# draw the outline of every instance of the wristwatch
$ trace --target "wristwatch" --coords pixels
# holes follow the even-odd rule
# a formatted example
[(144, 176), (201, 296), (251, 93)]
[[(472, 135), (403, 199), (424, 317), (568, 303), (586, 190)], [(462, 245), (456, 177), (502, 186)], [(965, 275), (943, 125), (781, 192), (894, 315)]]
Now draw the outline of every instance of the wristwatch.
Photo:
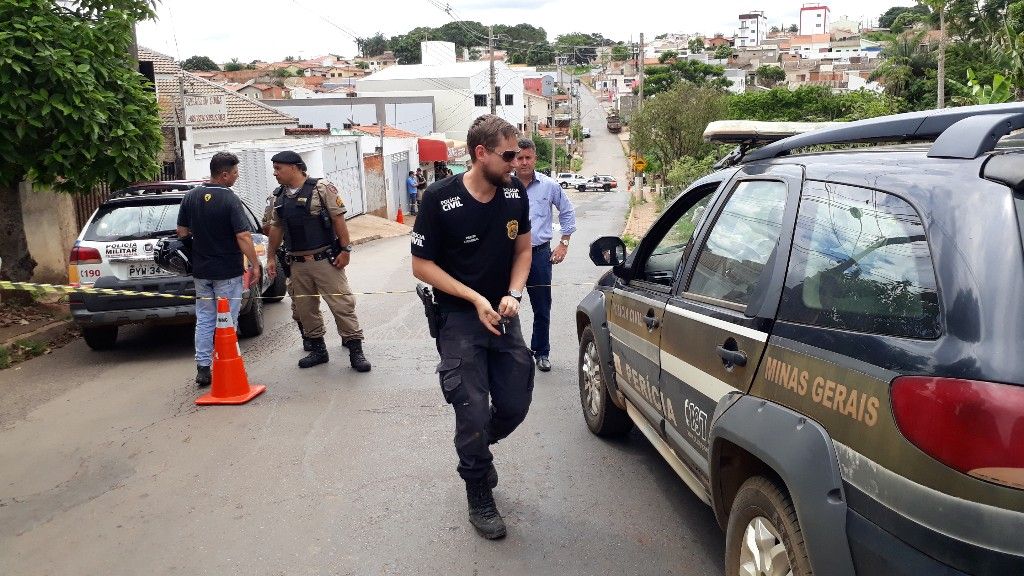
[(561, 245), (568, 247), (570, 243), (571, 242), (567, 239), (561, 239), (560, 242)]
[(521, 302), (523, 295), (522, 291), (514, 290), (509, 290), (508, 295), (512, 297), (518, 301), (519, 302)]
[(340, 249), (343, 252), (352, 252), (354, 247), (350, 244), (345, 246), (341, 246)]

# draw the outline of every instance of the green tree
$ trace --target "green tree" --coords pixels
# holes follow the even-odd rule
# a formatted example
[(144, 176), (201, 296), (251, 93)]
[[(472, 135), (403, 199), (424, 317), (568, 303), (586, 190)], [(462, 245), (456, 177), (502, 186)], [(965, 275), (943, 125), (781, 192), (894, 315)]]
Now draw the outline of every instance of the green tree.
[(640, 111), (634, 115), (630, 125), (631, 145), (646, 156), (654, 158), (663, 166), (669, 166), (676, 160), (685, 156), (703, 157), (714, 150), (714, 146), (704, 141), (703, 132), (709, 122), (724, 118), (727, 112), (726, 97), (722, 90), (709, 86), (697, 86), (690, 83), (679, 83), (670, 90), (648, 100)]
[(226, 63), (224, 66), (224, 71), (228, 72), (232, 72), (241, 70), (245, 68), (243, 64), (239, 62), (238, 58), (232, 58), (230, 62)]
[(370, 67), (368, 63), (364, 61), (360, 61), (355, 63), (356, 67), (362, 70), (368, 70)]
[(182, 64), (183, 69), (191, 71), (219, 71), (220, 67), (210, 58), (206, 56), (195, 55), (185, 60)]
[(899, 17), (908, 13), (917, 14), (923, 17), (927, 16), (928, 12), (927, 8), (921, 5), (911, 7), (901, 6), (895, 6), (889, 9), (879, 17), (878, 23), (878, 27), (883, 28), (891, 29)]
[(668, 50), (659, 55), (659, 63), (664, 64), (669, 61), (674, 60), (678, 57), (678, 53), (672, 50)]
[(724, 77), (724, 67), (707, 64), (693, 60), (677, 60), (666, 65), (652, 66), (645, 67), (644, 88), (644, 97), (649, 97), (669, 90), (679, 82), (684, 82), (701, 86), (705, 85), (722, 88), (726, 87), (730, 84)]
[(911, 102), (913, 108), (918, 109), (917, 98), (912, 88), (929, 75), (929, 71), (935, 70), (934, 54), (930, 51), (922, 51), (920, 47), (925, 37), (925, 31), (912, 31), (895, 36), (883, 47), (881, 64), (870, 76), (870, 80), (879, 80), (883, 83), (886, 93), (897, 98), (904, 98)]
[(714, 59), (727, 59), (731, 56), (733, 49), (730, 45), (723, 45), (716, 48), (714, 52)]
[(787, 28), (787, 32), (792, 33), (799, 33), (799, 26), (796, 24), (792, 24)]
[(772, 121), (851, 121), (900, 112), (900, 101), (865, 90), (835, 95), (827, 86), (813, 85), (803, 85), (793, 90), (783, 87), (774, 88), (770, 90), (733, 95), (728, 98), (728, 118), (735, 119)]
[(494, 26), (495, 42), (496, 47), (507, 51), (509, 64), (524, 64), (532, 66), (551, 64), (554, 60), (554, 53), (550, 44), (547, 39), (547, 34), (544, 29), (525, 23), (521, 23), (513, 26), (499, 25)]
[(611, 55), (613, 61), (623, 61), (628, 60), (632, 56), (630, 48), (623, 44), (618, 44), (612, 48)]
[(755, 72), (756, 79), (762, 86), (773, 87), (779, 83), (786, 80), (786, 74), (784, 70), (778, 66), (766, 64), (758, 67)]
[(388, 48), (388, 39), (381, 33), (379, 32), (372, 36), (367, 38), (361, 38), (357, 40), (357, 48), (361, 56), (366, 57), (378, 56), (384, 53)]
[(0, 5), (0, 21), (5, 22), (0, 37), (0, 159), (0, 249), (5, 276), (13, 280), (29, 280), (36, 265), (27, 248), (18, 184), (26, 180), (67, 193), (85, 192), (101, 181), (117, 187), (141, 179), (153, 178), (158, 174), (157, 155), (162, 144), (157, 102), (131, 56), (134, 22), (153, 17), (152, 5), (144, 0), (100, 0), (69, 3), (56, 0), (4, 0)]
[(688, 49), (690, 53), (694, 54), (698, 54), (703, 52), (705, 48), (705, 41), (703, 37), (696, 37), (691, 39), (688, 43)]

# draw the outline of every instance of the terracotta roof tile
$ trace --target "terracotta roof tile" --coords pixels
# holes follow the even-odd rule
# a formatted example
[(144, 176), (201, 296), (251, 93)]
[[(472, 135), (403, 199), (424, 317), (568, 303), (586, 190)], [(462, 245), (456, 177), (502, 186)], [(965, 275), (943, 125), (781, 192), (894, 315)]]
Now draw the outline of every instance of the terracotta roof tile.
[[(403, 130), (388, 125), (384, 125), (384, 136), (394, 138), (419, 138), (419, 134)], [(363, 132), (375, 136), (379, 136), (380, 132), (380, 128), (379, 125), (353, 125), (352, 130)]]
[(166, 126), (178, 125), (176, 109), (180, 106), (180, 95), (179, 81), (184, 78), (184, 92), (191, 94), (226, 94), (228, 114), (227, 122), (219, 125), (207, 125), (203, 127), (233, 127), (279, 125), (298, 125), (298, 120), (275, 109), (250, 99), (242, 95), (193, 75), (187, 72), (177, 75), (157, 79), (157, 94), (162, 122)]

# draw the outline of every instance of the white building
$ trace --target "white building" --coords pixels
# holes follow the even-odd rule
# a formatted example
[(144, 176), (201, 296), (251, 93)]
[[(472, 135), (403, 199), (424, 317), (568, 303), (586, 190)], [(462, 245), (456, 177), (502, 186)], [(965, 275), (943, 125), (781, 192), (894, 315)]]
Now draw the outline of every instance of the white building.
[(727, 89), (734, 94), (743, 94), (746, 90), (746, 81), (747, 71), (740, 69), (730, 69), (726, 68), (724, 72), (725, 79), (729, 81), (730, 85)]
[[(489, 62), (455, 62), (455, 44), (446, 42), (421, 42), (424, 64), (392, 66), (374, 74), (357, 80), (357, 91), (360, 96), (428, 96), (434, 99), (436, 130), (455, 140), (465, 140), (469, 126), (475, 118), (490, 112), (490, 87)], [(496, 114), (521, 130), (525, 122), (522, 76), (502, 62), (495, 62)]]
[(768, 29), (768, 23), (763, 11), (750, 11), (750, 12), (739, 15), (739, 27), (735, 36), (734, 46), (738, 48), (754, 47), (760, 46), (767, 37)]
[(348, 126), (376, 124), (382, 120), (385, 125), (424, 136), (428, 135), (436, 131), (434, 98), (430, 96), (397, 96), (386, 95), (377, 97), (321, 97), (308, 99), (265, 100), (264, 103), (290, 116), (296, 117), (301, 125), (317, 128), (342, 128)]
[(830, 24), (829, 26), (830, 12), (828, 6), (814, 3), (808, 3), (801, 7), (800, 14), (799, 35), (805, 35), (830, 34)]

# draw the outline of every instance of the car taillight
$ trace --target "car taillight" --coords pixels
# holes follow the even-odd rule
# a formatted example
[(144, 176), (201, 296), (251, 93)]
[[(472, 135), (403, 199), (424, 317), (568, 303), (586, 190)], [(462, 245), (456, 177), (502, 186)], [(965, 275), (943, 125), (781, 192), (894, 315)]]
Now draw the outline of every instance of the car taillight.
[(88, 264), (102, 264), (102, 258), (97, 248), (76, 246), (72, 248), (69, 259), (69, 264), (73, 265)]
[(895, 421), (905, 437), (928, 455), (959, 471), (984, 480), (1024, 490), (1024, 387), (990, 382), (933, 377), (909, 376), (893, 379), (890, 392)]

